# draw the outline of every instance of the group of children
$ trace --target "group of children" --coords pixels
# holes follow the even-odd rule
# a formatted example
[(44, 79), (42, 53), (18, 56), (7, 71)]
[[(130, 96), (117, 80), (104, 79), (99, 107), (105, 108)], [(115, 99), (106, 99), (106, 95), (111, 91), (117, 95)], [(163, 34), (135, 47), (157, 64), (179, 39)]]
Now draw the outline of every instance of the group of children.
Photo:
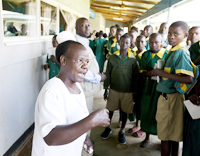
[[(161, 156), (178, 156), (179, 142), (184, 140), (183, 156), (200, 156), (200, 151), (197, 145), (200, 145), (200, 120), (192, 120), (187, 111), (185, 112), (184, 103), (183, 105), (184, 95), (175, 86), (176, 82), (184, 84), (193, 84), (194, 74), (193, 68), (191, 60), (197, 65), (200, 63), (200, 44), (199, 40), (200, 34), (200, 27), (195, 27), (191, 28), (188, 36), (188, 25), (182, 21), (178, 21), (171, 24), (168, 30), (167, 23), (162, 23), (158, 32), (159, 33), (153, 33), (153, 27), (149, 25), (146, 26), (141, 35), (137, 28), (133, 26), (129, 33), (123, 35), (123, 30), (119, 28), (117, 30), (113, 25), (110, 29), (110, 33), (111, 35), (108, 40), (107, 47), (109, 51), (108, 61), (106, 71), (106, 75), (107, 79), (104, 82), (104, 90), (105, 88), (104, 98), (107, 102), (107, 108), (109, 111), (109, 116), (111, 121), (114, 111), (119, 109), (120, 111), (122, 123), (118, 135), (118, 141), (121, 143), (126, 143), (125, 132), (125, 127), (128, 114), (135, 113), (136, 115), (136, 126), (128, 130), (133, 136), (138, 137), (146, 136), (140, 146), (143, 147), (149, 142), (149, 134), (157, 135), (161, 142)], [(198, 92), (200, 89), (198, 81), (197, 86), (196, 93), (191, 91), (192, 95), (187, 98), (196, 105), (199, 99)], [(101, 139), (107, 139), (112, 131), (111, 127), (107, 126), (101, 135)], [(156, 65), (161, 59), (165, 66), (161, 69), (158, 69)], [(186, 37), (192, 44), (188, 52), (188, 46), (186, 46)], [(154, 77), (159, 77), (159, 81), (157, 81)], [(111, 33), (116, 31), (116, 35)], [(189, 129), (186, 125), (190, 125)], [(191, 139), (190, 135), (194, 136)], [(186, 114), (184, 119), (184, 113)], [(195, 132), (195, 134), (190, 133)]]
[[(125, 132), (125, 127), (127, 120), (129, 114), (136, 114), (136, 125), (128, 130), (135, 137), (145, 137), (144, 141), (141, 142), (140, 146), (143, 147), (148, 143), (150, 134), (157, 135), (161, 142), (161, 156), (178, 156), (179, 142), (184, 140), (183, 149), (183, 156), (199, 156), (200, 152), (200, 148), (198, 148), (200, 144), (200, 119), (193, 120), (185, 108), (183, 103), (184, 97), (174, 86), (176, 82), (187, 84), (192, 84), (194, 76), (192, 62), (196, 65), (200, 65), (200, 27), (192, 27), (189, 31), (188, 36), (188, 26), (185, 22), (177, 21), (170, 25), (169, 30), (166, 22), (162, 23), (158, 32), (154, 34), (152, 25), (147, 25), (141, 33), (138, 28), (134, 27), (125, 35), (122, 28), (110, 27), (110, 36), (108, 40), (102, 37), (104, 32), (100, 31), (97, 38), (93, 40), (94, 46), (94, 53), (100, 68), (100, 72), (103, 72), (104, 63), (107, 58), (108, 61), (106, 71), (106, 79), (104, 82), (104, 99), (107, 100), (107, 108), (109, 111), (109, 117), (111, 121), (114, 110), (120, 110), (120, 119), (121, 123), (118, 135), (118, 141), (123, 144), (126, 143)], [(50, 68), (49, 78), (51, 78), (57, 75), (59, 71), (59, 64), (52, 54), (51, 59), (47, 59), (47, 63), (44, 67), (44, 69)], [(193, 104), (198, 105), (200, 90), (200, 81), (198, 77), (198, 82), (187, 97)], [(101, 135), (101, 139), (107, 139), (112, 131), (111, 127), (107, 126)], [(163, 69), (158, 69), (156, 65), (159, 59), (165, 61)], [(52, 42), (55, 48), (58, 44), (56, 41), (56, 36), (54, 36)], [(159, 83), (152, 77), (156, 76), (160, 77)], [(108, 52), (107, 56), (102, 50), (106, 48)]]

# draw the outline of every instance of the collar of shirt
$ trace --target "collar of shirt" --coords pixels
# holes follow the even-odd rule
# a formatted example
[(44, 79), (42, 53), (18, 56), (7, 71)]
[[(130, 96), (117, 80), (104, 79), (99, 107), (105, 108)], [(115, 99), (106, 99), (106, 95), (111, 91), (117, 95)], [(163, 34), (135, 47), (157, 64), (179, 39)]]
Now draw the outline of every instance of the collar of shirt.
[(138, 49), (136, 46), (130, 50), (134, 51), (133, 52), (137, 51)]
[(180, 42), (179, 44), (169, 50), (167, 54), (168, 54), (172, 51), (175, 51), (182, 48), (186, 46), (186, 42)]
[(138, 51), (134, 51), (133, 56), (137, 57), (135, 56), (137, 56), (141, 59), (144, 52), (146, 52), (146, 50), (144, 50), (138, 54), (136, 52)]
[(162, 48), (158, 51), (160, 52), (154, 53), (152, 53), (152, 58), (156, 57), (154, 56), (156, 55), (160, 58), (162, 58), (165, 52), (165, 50), (166, 49)]
[(78, 41), (80, 41), (85, 44), (89, 46), (89, 40), (88, 39), (77, 34), (75, 36)]
[[(129, 58), (134, 57), (132, 52), (131, 51), (129, 47), (127, 51), (128, 55), (127, 55)], [(116, 51), (113, 53), (118, 56), (120, 56), (120, 50)]]
[(113, 38), (113, 45), (112, 43), (111, 47), (115, 47), (117, 42), (117, 39), (115, 38)]
[(200, 39), (199, 41), (199, 47), (200, 45)]
[(147, 36), (146, 41), (149, 40), (149, 36), (148, 38)]

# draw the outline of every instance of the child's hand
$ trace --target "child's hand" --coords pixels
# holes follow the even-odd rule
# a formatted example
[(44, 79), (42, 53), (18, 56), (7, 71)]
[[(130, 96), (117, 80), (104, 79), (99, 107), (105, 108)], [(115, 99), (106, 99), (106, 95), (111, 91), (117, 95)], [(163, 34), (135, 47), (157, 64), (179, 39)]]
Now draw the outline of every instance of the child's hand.
[(200, 106), (200, 101), (199, 97), (195, 94), (192, 95), (187, 98), (195, 105), (196, 105)]
[(101, 82), (105, 80), (106, 79), (106, 75), (104, 74), (100, 74), (101, 78)]
[(44, 70), (46, 70), (50, 67), (48, 66), (50, 65), (46, 64), (43, 66)]

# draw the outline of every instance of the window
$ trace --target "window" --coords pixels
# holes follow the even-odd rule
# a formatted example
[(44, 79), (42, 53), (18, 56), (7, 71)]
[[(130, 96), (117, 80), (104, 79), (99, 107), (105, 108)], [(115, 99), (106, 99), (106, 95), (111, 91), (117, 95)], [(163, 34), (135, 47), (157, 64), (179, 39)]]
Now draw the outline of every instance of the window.
[(63, 20), (64, 18), (64, 23), (62, 23), (60, 30), (61, 31), (66, 30), (70, 30), (74, 35), (76, 33), (75, 26), (76, 21), (78, 18), (79, 17), (69, 12), (62, 10), (60, 10), (62, 15)]
[(36, 0), (25, 0), (21, 1), (17, 0), (4, 0), (2, 1), (3, 7), (3, 23), (4, 35), (5, 37), (22, 36), (36, 36)]
[(54, 35), (56, 34), (56, 22), (57, 12), (57, 8), (53, 6), (43, 2), (41, 2), (41, 15), (40, 19), (41, 23), (41, 36)]

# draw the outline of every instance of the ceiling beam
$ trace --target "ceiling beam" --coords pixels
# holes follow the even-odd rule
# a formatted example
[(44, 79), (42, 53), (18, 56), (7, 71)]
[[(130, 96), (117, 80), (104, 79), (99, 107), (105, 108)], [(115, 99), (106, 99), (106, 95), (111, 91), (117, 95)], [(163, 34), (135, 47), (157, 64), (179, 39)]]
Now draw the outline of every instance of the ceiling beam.
[(106, 17), (117, 18), (122, 18), (128, 20), (133, 21), (134, 18), (125, 16), (118, 15), (112, 16), (114, 15), (105, 14), (101, 14)]
[(98, 12), (99, 11), (103, 11), (113, 13), (120, 13), (118, 12), (123, 13), (129, 15), (134, 15), (139, 16), (142, 14), (134, 11), (127, 10), (129, 11), (121, 10), (120, 10), (106, 9), (97, 7), (91, 6), (91, 9), (94, 9), (92, 10)]
[(133, 17), (137, 17), (140, 15), (131, 13), (121, 12), (112, 11), (97, 9), (93, 9), (93, 11), (101, 13), (105, 13), (113, 15), (120, 15), (120, 14), (124, 16)]
[(102, 6), (91, 4), (91, 7), (95, 9), (107, 9), (113, 11), (118, 11), (116, 12), (121, 11), (126, 11), (134, 13), (138, 13), (142, 14), (146, 11), (141, 11), (127, 10), (122, 10), (116, 9), (112, 9), (109, 7)]
[[(122, 4), (124, 5), (120, 4), (113, 3), (107, 2), (97, 1), (93, 1), (92, 5), (96, 4), (101, 5), (108, 5), (110, 8), (110, 6), (117, 7), (124, 7), (134, 9), (148, 10), (150, 8), (148, 7), (142, 7), (138, 6), (126, 5)], [(147, 3), (142, 3), (145, 4)]]
[[(162, 0), (151, 1), (137, 0), (123, 0), (123, 2), (130, 2), (140, 4), (147, 4), (154, 5), (161, 1)], [(112, 0), (112, 2), (122, 2), (122, 0)], [(93, 0), (94, 3), (96, 0)], [(99, 0), (97, 0), (97, 1), (98, 1)]]

